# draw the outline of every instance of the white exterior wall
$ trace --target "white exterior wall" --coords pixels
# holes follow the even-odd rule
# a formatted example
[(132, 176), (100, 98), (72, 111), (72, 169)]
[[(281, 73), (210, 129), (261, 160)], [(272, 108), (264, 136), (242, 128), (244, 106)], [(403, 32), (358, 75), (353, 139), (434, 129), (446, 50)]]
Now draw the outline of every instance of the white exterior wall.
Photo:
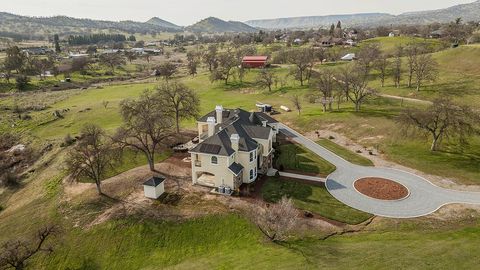
[[(199, 154), (191, 153), (192, 167), (192, 178), (193, 184), (197, 184), (198, 173), (203, 172), (209, 173), (214, 175), (214, 186), (217, 187), (224, 185), (233, 188), (234, 186), (233, 179), (233, 175), (228, 168), (233, 162), (233, 158), (228, 157), (224, 156), (220, 156), (204, 154)], [(211, 161), (212, 156), (216, 156), (219, 164), (212, 164)], [(200, 167), (196, 167), (196, 157), (198, 154), (198, 160), (200, 160)]]
[[(237, 162), (241, 164), (244, 168), (243, 175), (243, 183), (250, 183), (256, 180), (256, 175), (254, 172), (254, 178), (250, 180), (250, 170), (258, 171), (257, 168), (257, 152), (254, 156), (254, 158), (252, 162), (250, 162), (250, 152), (244, 152), (240, 151), (238, 155)], [(255, 152), (257, 151), (252, 151)]]
[(145, 185), (144, 186), (144, 193), (145, 197), (153, 199), (158, 199), (164, 192), (164, 182), (162, 182), (156, 187)]

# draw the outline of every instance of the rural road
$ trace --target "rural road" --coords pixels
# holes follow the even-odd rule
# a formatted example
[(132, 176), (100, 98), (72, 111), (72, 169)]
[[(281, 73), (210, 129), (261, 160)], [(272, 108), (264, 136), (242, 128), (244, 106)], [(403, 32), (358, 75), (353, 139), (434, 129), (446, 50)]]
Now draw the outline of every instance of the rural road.
[[(379, 216), (395, 218), (410, 218), (428, 215), (434, 212), (443, 206), (449, 204), (457, 203), (472, 204), (480, 204), (480, 193), (476, 192), (466, 192), (447, 189), (442, 188), (421, 177), (411, 173), (391, 168), (371, 167), (366, 167), (353, 164), (307, 138), (284, 124), (279, 123), (279, 130), (294, 141), (304, 146), (336, 166), (336, 171), (328, 176), (326, 182), (326, 188), (335, 198), (347, 205), (359, 210)], [(395, 201), (389, 201), (374, 199), (366, 196), (358, 192), (354, 187), (354, 182), (359, 179), (367, 177), (378, 177), (393, 180), (407, 187), (409, 191), (409, 196), (403, 199)]]

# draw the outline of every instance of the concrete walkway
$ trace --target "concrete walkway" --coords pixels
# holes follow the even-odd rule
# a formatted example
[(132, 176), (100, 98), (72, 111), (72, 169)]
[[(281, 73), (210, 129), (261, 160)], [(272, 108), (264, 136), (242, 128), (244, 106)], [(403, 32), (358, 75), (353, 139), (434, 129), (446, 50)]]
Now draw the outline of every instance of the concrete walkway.
[(298, 179), (306, 180), (310, 181), (319, 182), (326, 182), (326, 179), (324, 178), (313, 176), (311, 176), (299, 174), (284, 172), (279, 172), (279, 175), (283, 177)]
[[(286, 135), (296, 142), (303, 145), (310, 150), (336, 166), (336, 171), (331, 174), (327, 177), (326, 184), (327, 190), (336, 198), (343, 203), (359, 210), (380, 216), (396, 218), (409, 218), (427, 215), (434, 212), (444, 205), (453, 203), (476, 204), (480, 204), (480, 193), (476, 192), (465, 192), (441, 188), (421, 177), (411, 173), (391, 168), (369, 167), (358, 166), (347, 161), (283, 124), (279, 124), (280, 132)], [(403, 199), (396, 201), (387, 201), (370, 198), (358, 192), (354, 187), (354, 182), (359, 179), (365, 177), (378, 177), (393, 180), (407, 187), (409, 191), (409, 196)]]

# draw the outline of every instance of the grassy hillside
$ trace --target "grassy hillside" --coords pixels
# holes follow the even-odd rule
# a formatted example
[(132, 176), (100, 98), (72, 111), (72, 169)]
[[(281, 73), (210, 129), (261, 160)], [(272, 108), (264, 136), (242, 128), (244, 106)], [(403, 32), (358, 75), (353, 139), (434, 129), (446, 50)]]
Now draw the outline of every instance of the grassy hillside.
[(394, 37), (379, 37), (368, 39), (359, 44), (362, 45), (372, 43), (378, 43), (383, 52), (388, 55), (392, 55), (395, 53), (396, 47), (400, 45), (405, 47), (409, 43), (413, 43), (420, 42), (428, 44), (429, 48), (434, 51), (437, 51), (443, 49), (445, 45), (440, 40), (436, 39), (428, 39), (412, 37), (402, 36), (398, 36)]

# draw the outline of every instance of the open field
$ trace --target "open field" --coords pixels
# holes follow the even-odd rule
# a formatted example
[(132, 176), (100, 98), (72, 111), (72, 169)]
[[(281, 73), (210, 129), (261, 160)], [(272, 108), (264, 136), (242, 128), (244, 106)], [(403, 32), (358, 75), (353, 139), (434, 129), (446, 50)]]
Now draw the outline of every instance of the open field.
[(371, 215), (354, 209), (343, 204), (330, 195), (323, 184), (308, 184), (282, 178), (276, 178), (272, 177), (267, 180), (262, 189), (262, 195), (265, 200), (269, 202), (277, 202), (284, 196), (286, 196), (293, 199), (295, 206), (301, 209), (306, 210), (324, 217), (344, 223), (353, 224), (358, 224), (365, 221), (373, 215)]
[(317, 142), (317, 143), (338, 155), (348, 161), (354, 164), (365, 166), (374, 166), (373, 162), (370, 160), (347, 149), (327, 139), (322, 139), (318, 141)]

